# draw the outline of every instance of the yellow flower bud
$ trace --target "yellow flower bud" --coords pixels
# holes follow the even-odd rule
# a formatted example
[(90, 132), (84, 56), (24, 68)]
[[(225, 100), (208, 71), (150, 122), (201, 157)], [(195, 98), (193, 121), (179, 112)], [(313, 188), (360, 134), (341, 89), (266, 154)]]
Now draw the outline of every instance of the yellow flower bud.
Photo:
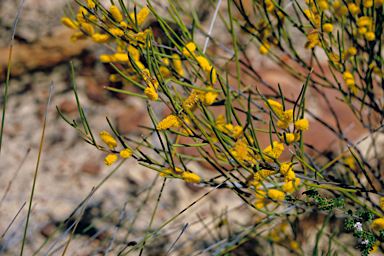
[(295, 173), (293, 170), (290, 170), (285, 176), (285, 182), (289, 182), (294, 180), (296, 178)]
[(356, 15), (360, 14), (360, 9), (356, 4), (352, 3), (350, 3), (349, 5), (348, 3), (348, 8), (350, 12), (352, 15)]
[(319, 1), (318, 4), (321, 10), (328, 10), (329, 9), (329, 5), (328, 5), (327, 1)]
[(155, 89), (156, 88), (151, 87), (147, 87), (144, 91), (144, 92), (148, 98), (148, 99), (152, 101), (156, 101), (158, 99), (158, 95)]
[(260, 46), (259, 50), (260, 54), (265, 55), (269, 52), (270, 46), (271, 45), (267, 42), (264, 43), (264, 44)]
[(364, 34), (365, 38), (367, 41), (371, 41), (375, 40), (375, 33), (373, 32), (368, 32)]
[(74, 29), (78, 29), (79, 24), (78, 23), (77, 21), (73, 21), (70, 19), (66, 17), (62, 17), (64, 18), (61, 18), (61, 23), (69, 28)]
[(284, 200), (285, 198), (285, 194), (282, 192), (278, 190), (273, 189), (269, 189), (268, 194), (269, 197), (276, 200)]
[(108, 31), (113, 35), (117, 37), (121, 37), (124, 36), (124, 31), (117, 27), (112, 27), (111, 29), (110, 27)]
[(121, 23), (119, 22), (123, 21), (123, 17), (119, 9), (114, 5), (112, 5), (109, 10), (109, 11), (116, 22)]
[(200, 67), (205, 71), (210, 71), (212, 67), (209, 63), (207, 59), (206, 58), (202, 56), (198, 56), (197, 58), (196, 56), (196, 59)]
[(371, 17), (363, 16), (359, 18), (358, 18), (356, 22), (356, 25), (359, 27), (366, 26), (370, 26), (372, 23), (372, 19)]
[[(203, 103), (208, 106), (213, 104), (213, 102), (214, 102), (218, 95), (218, 93), (216, 92), (205, 91), (204, 94)], [(215, 89), (214, 87), (210, 86), (208, 86), (207, 89)]]
[(131, 150), (127, 148), (127, 149), (122, 150), (120, 153), (120, 157), (124, 158), (128, 158), (132, 156), (132, 152)]
[(182, 120), (176, 115), (174, 114), (172, 114), (170, 115), (164, 119), (158, 124), (156, 129), (159, 130), (163, 130), (167, 129), (171, 127), (180, 127), (184, 124)]
[(190, 57), (192, 52), (193, 55), (194, 53), (194, 52), (196, 49), (196, 45), (192, 42), (189, 43), (185, 46), (187, 47), (183, 47), (183, 51), (182, 52), (185, 57)]
[(309, 127), (309, 125), (308, 120), (304, 119), (303, 119), (296, 121), (294, 124), (295, 129), (301, 131), (307, 130)]
[(117, 143), (115, 139), (107, 132), (106, 131), (102, 131), (101, 133), (100, 131), (100, 137), (104, 142), (110, 149), (113, 149), (117, 147)]
[(200, 183), (201, 180), (199, 176), (193, 173), (184, 172), (182, 176), (185, 181), (188, 182), (196, 183), (196, 184)]
[(262, 190), (257, 190), (256, 189), (255, 196), (257, 199), (262, 199), (266, 198), (266, 192)]
[(92, 9), (95, 8), (96, 4), (91, 0), (86, 0), (88, 8)]
[(322, 28), (323, 30), (323, 32), (327, 33), (331, 33), (333, 30), (333, 25), (329, 23), (325, 23)]
[(105, 159), (105, 162), (104, 160), (105, 165), (109, 166), (116, 161), (118, 157), (117, 158), (116, 154), (112, 154), (108, 155)]
[(104, 63), (113, 62), (127, 62), (128, 60), (128, 55), (125, 53), (114, 53), (116, 54), (105, 55), (101, 55), (100, 57), (100, 61)]
[(293, 168), (293, 164), (290, 162), (286, 162), (282, 164), (281, 163), (280, 169), (280, 173), (283, 175), (287, 175), (289, 171), (291, 171)]
[(285, 120), (280, 120), (277, 122), (277, 126), (281, 129), (287, 129), (289, 126), (289, 122)]
[(266, 103), (264, 104), (268, 107), (270, 106), (277, 114), (278, 115), (281, 117), (282, 113), (283, 115), (284, 110), (283, 106), (278, 102), (273, 100), (268, 100), (266, 101), (270, 104), (269, 105)]
[(86, 33), (87, 35), (92, 36), (93, 36), (94, 32), (94, 29), (92, 25), (88, 23), (82, 23), (81, 25), (83, 29)]
[(363, 5), (365, 8), (369, 8), (373, 6), (373, 1), (371, 0), (363, 0)]
[[(149, 9), (145, 7), (144, 8), (140, 10), (140, 12), (136, 14), (137, 19), (137, 23), (139, 27), (143, 22), (144, 22), (147, 17), (149, 13)], [(136, 23), (135, 20), (135, 15), (134, 13), (130, 13), (130, 16), (134, 23), (134, 24)]]
[(99, 34), (97, 33), (93, 35), (92, 38), (93, 41), (101, 44), (107, 43), (111, 43), (115, 42), (116, 39), (113, 37), (112, 37), (108, 34)]

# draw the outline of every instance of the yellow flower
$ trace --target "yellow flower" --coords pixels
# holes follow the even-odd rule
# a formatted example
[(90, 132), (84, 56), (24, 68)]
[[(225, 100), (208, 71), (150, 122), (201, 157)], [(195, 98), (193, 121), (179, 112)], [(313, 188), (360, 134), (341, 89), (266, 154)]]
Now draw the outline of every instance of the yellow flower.
[(283, 191), (287, 193), (291, 193), (295, 191), (295, 187), (297, 188), (300, 182), (300, 179), (299, 178), (295, 178), (295, 182), (294, 185), (296, 186), (293, 186), (293, 181), (291, 181), (284, 183), (281, 187)]
[(87, 15), (88, 13), (87, 9), (81, 6), (80, 8), (79, 6), (79, 14)]
[(108, 31), (113, 35), (117, 37), (121, 37), (124, 36), (124, 31), (117, 27), (112, 27), (114, 28), (109, 28), (109, 30)]
[(297, 141), (300, 140), (300, 134), (296, 133), (285, 133), (279, 138), (287, 144), (292, 144)]
[(372, 229), (375, 231), (383, 230), (384, 228), (384, 218), (377, 218), (379, 219), (375, 219), (372, 223)]
[(340, 1), (336, 1), (333, 6), (335, 15), (341, 17), (345, 16), (348, 12), (348, 9), (345, 5), (344, 7)]
[(81, 25), (81, 23), (85, 23), (90, 22), (83, 16), (85, 16), (89, 13), (88, 12), (84, 7), (80, 7), (79, 9), (79, 13), (76, 16), (77, 20)]
[(62, 17), (64, 18), (61, 18), (61, 23), (69, 28), (74, 29), (78, 29), (79, 23), (77, 21), (73, 21), (70, 19), (66, 17)]
[(373, 1), (371, 0), (363, 0), (363, 6), (366, 8), (372, 7), (373, 5)]
[(269, 51), (270, 47), (270, 44), (268, 42), (264, 42), (266, 43), (263, 43), (263, 45), (261, 45), (259, 49), (259, 53), (262, 55), (266, 55)]
[[(147, 36), (150, 32), (150, 29), (146, 29), (145, 31), (141, 32), (138, 33), (135, 38), (136, 38), (136, 40), (141, 42), (145, 44), (146, 42)], [(144, 46), (142, 45), (140, 44), (140, 46)]]
[(76, 32), (78, 33), (73, 34), (70, 39), (71, 42), (75, 42), (79, 40), (84, 40), (88, 38), (87, 35), (86, 35), (82, 32)]
[(100, 132), (100, 137), (104, 142), (105, 143), (106, 143), (109, 148), (112, 149), (116, 147), (117, 147), (117, 145), (116, 141), (108, 132), (104, 131)]
[(289, 122), (285, 120), (280, 120), (277, 122), (277, 126), (281, 129), (287, 129), (289, 126)]
[(259, 172), (258, 172), (254, 174), (254, 180), (257, 181), (263, 180), (263, 176), (265, 178), (270, 176), (276, 174), (276, 171), (265, 169), (261, 169), (259, 174)]
[(105, 165), (109, 166), (116, 161), (118, 157), (117, 158), (116, 154), (111, 154), (107, 156), (106, 155), (105, 162), (104, 160)]
[(173, 62), (176, 72), (181, 76), (185, 75), (184, 74), (181, 63), (181, 60), (178, 54), (174, 53), (176, 54), (171, 55), (175, 58), (173, 58)]
[(367, 41), (371, 41), (375, 40), (375, 33), (373, 32), (368, 32), (364, 34), (365, 38)]
[(307, 41), (304, 46), (306, 48), (304, 49), (309, 49), (313, 48), (317, 45), (321, 45), (320, 42), (319, 36), (319, 32), (316, 28), (309, 33), (307, 37)]
[(88, 8), (92, 9), (95, 8), (96, 4), (91, 0), (86, 0)]
[(363, 16), (359, 18), (358, 18), (356, 22), (356, 24), (358, 27), (369, 26), (372, 24), (372, 19), (371, 17)]
[[(356, 55), (357, 53), (357, 51), (355, 47), (351, 47), (349, 48), (342, 54), (342, 58), (343, 60), (347, 60), (352, 57)], [(352, 77), (353, 79), (353, 76)]]
[(232, 136), (237, 139), (241, 138), (243, 135), (243, 127), (241, 126), (238, 126), (234, 127)]
[(160, 176), (162, 177), (176, 175), (181, 175), (185, 172), (183, 170), (177, 167), (175, 169), (177, 170), (174, 170), (170, 168), (166, 168), (161, 170), (169, 174), (167, 174), (160, 172), (159, 173)]
[(234, 148), (236, 152), (237, 157), (241, 160), (247, 159), (246, 158), (246, 157), (248, 153), (247, 146), (242, 140), (238, 140), (236, 143), (235, 148)]
[(267, 205), (271, 203), (272, 201), (267, 198), (262, 198), (264, 199), (258, 200), (256, 201), (254, 205), (255, 207), (260, 209), (265, 207)]
[(289, 109), (291, 110), (284, 111), (280, 117), (282, 117), (280, 118), (288, 122), (293, 122), (293, 109)]
[(261, 186), (261, 182), (256, 181), (252, 181), (252, 182), (249, 183), (251, 184), (248, 184), (254, 186), (255, 190), (259, 189)]
[(128, 158), (132, 156), (132, 152), (131, 150), (127, 148), (127, 149), (122, 150), (120, 153), (120, 157), (124, 158)]
[(94, 33), (94, 29), (92, 25), (88, 23), (82, 23), (81, 25), (83, 29), (86, 33), (87, 35), (92, 36)]
[(309, 124), (307, 120), (306, 119), (303, 119), (296, 121), (294, 124), (295, 129), (301, 131), (307, 130), (309, 128)]
[(156, 129), (159, 130), (163, 130), (167, 129), (171, 127), (180, 127), (184, 124), (180, 118), (176, 115), (174, 114), (172, 114), (170, 115), (164, 119), (158, 124)]
[[(140, 10), (140, 12), (136, 14), (137, 19), (137, 23), (139, 27), (143, 22), (144, 22), (147, 17), (149, 13), (149, 9), (145, 7), (144, 8)], [(134, 24), (136, 23), (135, 20), (135, 15), (134, 13), (130, 13), (130, 16)]]
[(109, 9), (109, 11), (116, 22), (121, 23), (119, 22), (123, 21), (123, 16), (118, 8), (114, 5), (112, 5)]
[(323, 32), (327, 33), (331, 33), (333, 30), (333, 25), (329, 23), (325, 23), (322, 28), (323, 30)]
[(201, 180), (199, 176), (193, 173), (184, 172), (182, 176), (185, 181), (187, 182), (198, 183), (196, 184), (200, 183)]
[(116, 54), (105, 55), (101, 55), (100, 57), (100, 61), (104, 63), (113, 62), (127, 62), (128, 60), (128, 55), (125, 53), (114, 53)]
[(97, 34), (93, 34), (92, 39), (95, 42), (102, 44), (107, 43), (111, 43), (115, 42), (116, 39), (113, 37), (112, 37), (108, 34), (101, 34), (95, 33)]
[(94, 15), (91, 15), (87, 17), (92, 21), (96, 23), (98, 22), (98, 18)]
[[(276, 101), (272, 100), (267, 100), (267, 101), (272, 109), (280, 116), (283, 114), (284, 110), (282, 105)], [(269, 107), (267, 103), (264, 104), (268, 107)]]
[(284, 200), (285, 196), (286, 195), (282, 192), (278, 190), (273, 189), (269, 189), (268, 194), (269, 197), (276, 200)]
[(210, 71), (212, 68), (212, 66), (211, 66), (206, 58), (202, 56), (198, 56), (197, 58), (196, 56), (196, 59), (201, 68), (205, 71)]
[(265, 199), (266, 197), (266, 192), (262, 190), (256, 190), (255, 195), (256, 198), (259, 199)]
[(282, 164), (281, 163), (280, 169), (280, 173), (283, 175), (287, 175), (289, 171), (291, 171), (293, 168), (293, 164), (290, 162), (286, 162)]
[[(283, 152), (284, 148), (283, 144), (280, 143), (276, 141), (274, 141), (273, 144), (273, 150), (271, 146), (271, 145), (264, 149), (263, 152), (275, 158), (278, 158), (281, 154)], [(272, 162), (273, 160), (272, 158), (265, 156), (263, 156), (266, 161), (268, 162)]]
[(192, 52), (193, 55), (194, 53), (194, 52), (196, 49), (196, 45), (192, 42), (191, 42), (187, 44), (185, 48), (184, 46), (182, 52), (185, 57), (190, 57)]
[(152, 101), (156, 101), (158, 99), (158, 95), (155, 89), (156, 88), (151, 87), (147, 87), (144, 91), (144, 92), (148, 98), (148, 99)]
[(296, 178), (295, 173), (293, 170), (289, 170), (287, 174), (285, 176), (285, 182), (289, 182), (294, 180)]
[[(203, 103), (208, 106), (213, 104), (213, 103), (217, 97), (218, 95), (218, 93), (217, 92), (205, 91), (204, 94)], [(205, 88), (209, 89), (215, 89), (215, 88), (211, 86), (209, 86)]]
[(353, 75), (350, 72), (346, 71), (343, 74), (343, 79), (344, 79), (347, 86), (350, 87), (354, 87), (355, 83)]
[(127, 23), (123, 21), (121, 22), (120, 23), (120, 27), (123, 29), (127, 29), (129, 27)]
[(273, 12), (275, 8), (274, 3), (273, 5), (272, 1), (268, 0), (264, 0), (264, 4), (265, 2), (267, 12)]
[(300, 248), (298, 243), (297, 242), (292, 240), (290, 243), (291, 248), (295, 251), (296, 251)]
[(359, 27), (358, 29), (358, 33), (361, 35), (363, 35), (367, 32), (367, 28), (365, 27)]
[(352, 15), (356, 15), (360, 14), (360, 9), (357, 5), (353, 3), (349, 3), (348, 6), (348, 8), (350, 12)]
[(328, 10), (329, 9), (329, 5), (328, 5), (327, 1), (319, 1), (318, 4), (321, 10)]

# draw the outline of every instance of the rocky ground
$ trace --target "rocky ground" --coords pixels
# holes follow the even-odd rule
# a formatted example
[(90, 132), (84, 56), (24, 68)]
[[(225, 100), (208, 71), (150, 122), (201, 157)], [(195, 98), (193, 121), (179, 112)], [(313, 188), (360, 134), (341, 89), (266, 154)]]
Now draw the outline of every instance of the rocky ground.
[[(93, 132), (110, 131), (106, 117), (114, 124), (120, 134), (138, 140), (148, 132), (138, 125), (151, 126), (147, 113), (146, 102), (129, 96), (112, 93), (102, 87), (111, 85), (108, 79), (111, 69), (98, 61), (98, 56), (108, 50), (88, 40), (74, 44), (69, 41), (72, 32), (59, 23), (67, 0), (27, 0), (22, 10), (16, 32), (11, 65), (11, 77), (7, 103), (3, 142), (0, 159), (0, 197), (7, 193), (0, 209), (0, 234), (4, 231), (20, 207), (29, 200), (39, 149), (50, 84), (54, 82), (51, 103), (49, 109), (30, 222), (24, 255), (30, 255), (39, 248), (60, 222), (66, 219), (88, 195), (118, 164), (108, 167), (103, 164), (106, 153), (97, 150), (80, 139), (80, 133), (64, 122), (59, 116), (55, 106), (59, 107), (67, 119), (80, 121), (75, 98), (69, 61), (73, 62), (79, 98)], [(131, 201), (125, 208), (125, 219), (131, 218), (146, 197), (146, 190), (152, 182), (157, 182), (128, 240), (138, 239), (145, 234), (162, 182), (156, 173), (137, 164), (134, 159), (129, 159), (92, 195), (79, 230), (96, 221), (110, 212), (116, 210), (96, 224), (93, 228), (72, 242), (67, 255), (88, 255), (93, 249), (100, 248), (102, 240), (112, 234), (125, 201)], [(162, 237), (148, 246), (148, 255), (162, 255), (181, 231), (181, 227), (188, 222), (191, 226), (185, 231), (183, 243), (202, 227), (192, 223), (200, 217), (219, 216), (226, 209), (230, 209), (243, 203), (230, 191), (221, 190), (220, 193), (214, 192), (169, 226), (176, 229), (172, 235)], [(180, 180), (169, 180), (155, 217), (154, 228), (158, 227), (210, 190), (190, 185)], [(0, 6), (0, 90), (4, 92), (11, 31), (21, 1), (2, 0)], [(301, 83), (280, 72), (255, 51), (254, 62), (264, 79), (275, 86), (279, 82), (291, 96), (299, 94)], [(7, 255), (19, 255), (27, 209), (26, 205), (0, 245), (0, 251)], [(312, 90), (309, 105), (321, 118), (330, 118), (329, 110)], [(308, 144), (321, 143), (325, 148), (331, 139), (319, 141), (316, 136), (324, 128), (314, 124), (308, 137)], [(344, 105), (337, 103), (336, 108), (344, 129), (354, 123), (351, 115), (342, 114), (346, 110)], [(215, 173), (191, 161), (187, 167), (203, 177), (212, 177)], [(220, 21), (213, 35), (225, 45), (231, 46), (231, 37), (220, 38)], [(349, 133), (354, 142), (363, 136), (362, 129), (356, 125)], [(204, 27), (208, 29), (213, 10), (209, 5), (206, 10)], [(166, 114), (162, 105), (153, 105), (160, 120)], [(37, 255), (43, 255), (54, 242), (50, 241)], [(241, 216), (242, 207), (231, 212), (230, 216)], [(121, 232), (116, 238), (116, 242), (123, 241), (125, 233)], [(64, 227), (52, 240), (57, 240), (65, 229)], [(130, 87), (124, 89), (139, 93), (138, 89)], [(94, 241), (87, 239), (99, 231)], [(267, 145), (268, 137), (261, 141)], [(70, 2), (70, 6), (76, 7), (76, 3)], [(61, 255), (61, 249), (53, 255)], [(216, 51), (211, 45), (210, 51)], [(94, 254), (103, 252), (95, 250)], [(128, 224), (123, 228), (128, 230)], [(146, 152), (154, 156), (153, 152)]]

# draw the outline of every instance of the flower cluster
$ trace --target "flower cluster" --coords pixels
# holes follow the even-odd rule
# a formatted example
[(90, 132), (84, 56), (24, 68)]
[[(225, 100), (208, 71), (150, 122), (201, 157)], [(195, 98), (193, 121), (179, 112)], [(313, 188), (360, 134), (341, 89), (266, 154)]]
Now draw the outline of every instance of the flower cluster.
[[(108, 147), (109, 149), (113, 150), (117, 147), (117, 143), (115, 139), (107, 132), (106, 131), (102, 131), (101, 133), (100, 131), (100, 137), (103, 141)], [(117, 159), (118, 158), (116, 154), (110, 154), (105, 158), (105, 162), (104, 163), (108, 166), (112, 165)], [(120, 152), (120, 157), (124, 159), (132, 156), (132, 151), (128, 148), (121, 151)]]

